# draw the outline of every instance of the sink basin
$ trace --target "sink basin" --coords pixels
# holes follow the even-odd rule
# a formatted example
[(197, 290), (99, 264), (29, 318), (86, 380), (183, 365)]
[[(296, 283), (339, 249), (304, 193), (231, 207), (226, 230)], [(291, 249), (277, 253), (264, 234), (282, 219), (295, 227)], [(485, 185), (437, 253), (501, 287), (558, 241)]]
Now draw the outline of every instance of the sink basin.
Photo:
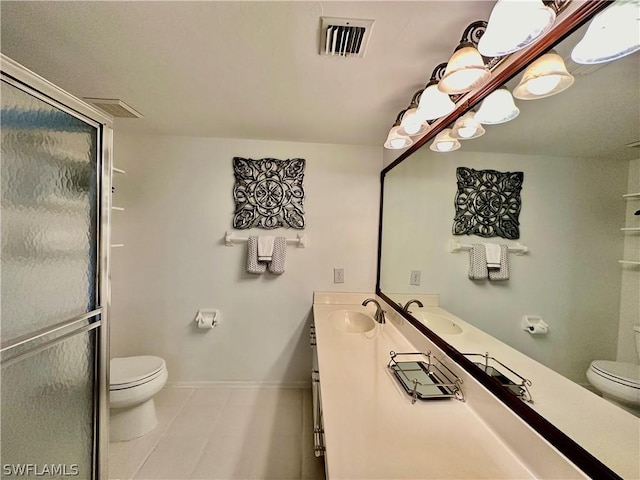
[(426, 312), (414, 312), (412, 315), (423, 322), (428, 328), (438, 334), (453, 335), (462, 333), (462, 328), (452, 320), (438, 314)]
[(358, 311), (344, 310), (334, 312), (329, 315), (329, 319), (337, 330), (348, 333), (364, 333), (373, 330), (375, 327), (376, 322), (372, 317), (364, 313)]

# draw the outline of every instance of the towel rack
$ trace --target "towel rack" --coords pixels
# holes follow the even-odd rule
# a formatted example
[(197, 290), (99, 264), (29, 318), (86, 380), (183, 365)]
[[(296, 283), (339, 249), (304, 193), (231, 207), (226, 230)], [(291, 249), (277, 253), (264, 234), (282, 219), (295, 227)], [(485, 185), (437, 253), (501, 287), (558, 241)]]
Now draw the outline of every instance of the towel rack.
[[(449, 241), (449, 249), (450, 253), (457, 253), (463, 250), (471, 250), (472, 245), (466, 244), (462, 244), (454, 238)], [(518, 242), (512, 246), (508, 246), (508, 252), (512, 252), (518, 255), (522, 255), (528, 252), (528, 247), (521, 244)]]
[[(248, 237), (244, 237), (236, 236), (234, 232), (226, 231), (224, 239), (225, 246), (231, 247), (236, 243), (248, 242)], [(298, 233), (296, 238), (286, 238), (286, 243), (289, 244), (295, 245), (299, 248), (305, 248), (306, 244), (306, 238), (305, 234)]]

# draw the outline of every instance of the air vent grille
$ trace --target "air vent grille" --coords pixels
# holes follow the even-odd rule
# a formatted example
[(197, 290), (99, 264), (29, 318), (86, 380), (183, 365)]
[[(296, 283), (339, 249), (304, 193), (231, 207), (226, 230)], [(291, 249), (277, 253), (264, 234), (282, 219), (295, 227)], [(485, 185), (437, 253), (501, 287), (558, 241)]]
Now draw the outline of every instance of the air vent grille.
[(595, 64), (580, 64), (573, 61), (570, 55), (569, 55), (563, 59), (568, 72), (575, 76), (585, 76), (590, 74), (604, 67), (607, 63)]
[(320, 17), (322, 22), (319, 53), (324, 55), (361, 58), (364, 56), (371, 32), (374, 20), (360, 19), (325, 17)]
[(142, 114), (138, 112), (130, 106), (121, 100), (117, 99), (91, 98), (86, 98), (85, 96), (84, 100), (90, 103), (114, 117), (119, 118), (143, 118)]

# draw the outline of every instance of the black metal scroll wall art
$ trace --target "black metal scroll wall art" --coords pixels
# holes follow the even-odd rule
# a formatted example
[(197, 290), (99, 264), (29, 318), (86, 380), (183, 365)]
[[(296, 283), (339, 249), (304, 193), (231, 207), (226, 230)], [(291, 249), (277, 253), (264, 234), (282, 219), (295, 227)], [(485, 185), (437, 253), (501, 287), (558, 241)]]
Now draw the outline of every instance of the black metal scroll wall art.
[(306, 163), (304, 159), (298, 158), (283, 160), (267, 158), (257, 160), (233, 157), (233, 166), (235, 181), (233, 192), (235, 203), (235, 211), (233, 219), (233, 227), (239, 229), (259, 228), (268, 229), (274, 229), (280, 227), (300, 229), (305, 228), (303, 177)]
[(507, 239), (519, 239), (519, 215), (521, 208), (521, 199), (520, 195), (523, 182), (523, 172), (500, 172), (493, 170), (476, 170), (464, 167), (458, 167), (456, 171), (457, 181), (457, 192), (455, 198), (455, 205), (456, 211), (453, 223), (453, 235), (475, 235), (483, 237), (501, 237)]

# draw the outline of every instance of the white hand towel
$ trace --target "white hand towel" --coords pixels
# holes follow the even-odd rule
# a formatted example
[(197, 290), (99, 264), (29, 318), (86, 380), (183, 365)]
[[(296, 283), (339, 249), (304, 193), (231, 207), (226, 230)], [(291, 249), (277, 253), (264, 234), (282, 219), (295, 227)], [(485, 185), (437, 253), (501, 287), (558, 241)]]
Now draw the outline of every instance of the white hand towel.
[(260, 262), (269, 262), (272, 260), (274, 244), (275, 237), (270, 235), (266, 235), (264, 236), (258, 236), (257, 250), (258, 260)]
[(286, 253), (286, 237), (276, 237), (274, 241), (272, 260), (268, 264), (268, 269), (270, 273), (276, 274), (280, 274), (284, 273)]
[(488, 269), (500, 269), (501, 265), (501, 245), (492, 243), (483, 243), (486, 250), (486, 254), (487, 266)]
[(490, 282), (491, 281), (503, 281), (509, 279), (509, 273), (508, 250), (508, 245), (499, 245), (501, 253), (501, 260), (499, 269), (490, 269), (488, 272)]
[(469, 278), (474, 280), (481, 279), (486, 279), (488, 276), (486, 254), (486, 250), (482, 244), (473, 244), (470, 250), (470, 260), (468, 276)]
[(254, 236), (249, 236), (247, 244), (247, 272), (254, 274), (261, 274), (265, 272), (267, 267), (266, 263), (259, 262), (257, 253), (258, 237)]

